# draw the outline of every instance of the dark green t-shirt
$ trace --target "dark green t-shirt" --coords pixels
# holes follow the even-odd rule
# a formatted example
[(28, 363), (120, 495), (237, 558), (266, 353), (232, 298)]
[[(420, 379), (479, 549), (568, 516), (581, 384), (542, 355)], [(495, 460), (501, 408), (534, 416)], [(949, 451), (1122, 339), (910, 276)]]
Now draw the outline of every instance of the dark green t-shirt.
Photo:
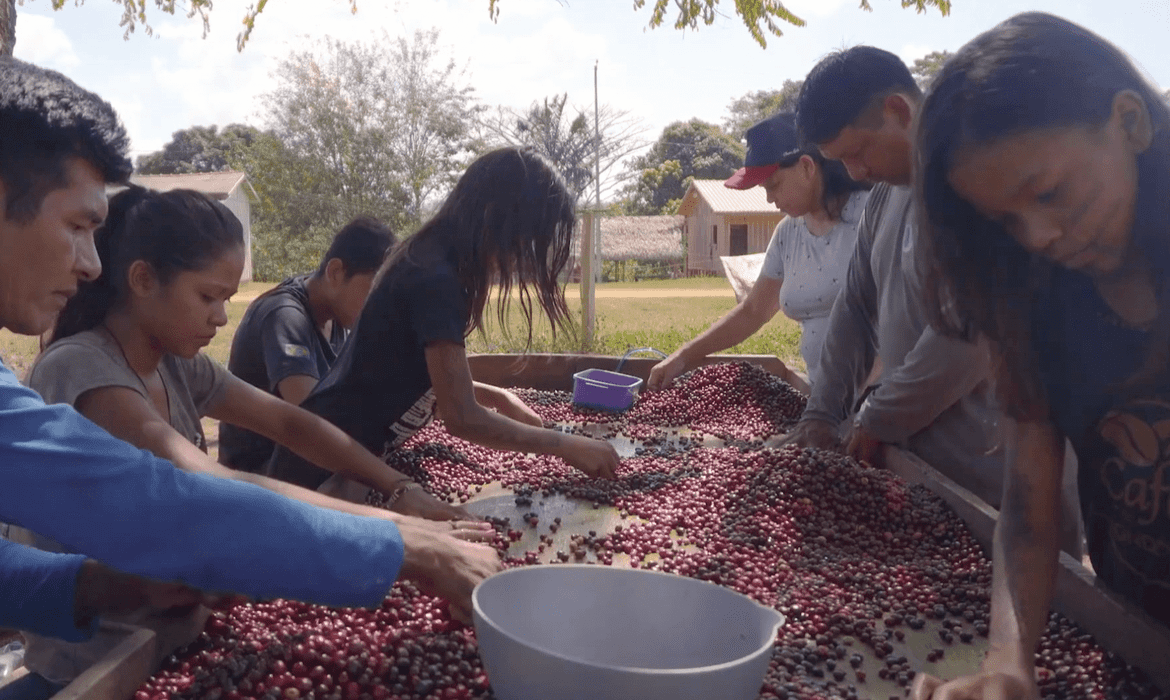
[(1163, 371), (1159, 377), (1136, 388), (1125, 385), (1144, 362), (1151, 333), (1126, 326), (1099, 295), (1089, 277), (1081, 273), (1057, 268), (1050, 291), (1041, 297), (1034, 326), (1036, 349), (1054, 423), (1071, 440), (1079, 461), (1079, 487), (1088, 548), (1097, 576), (1111, 589), (1132, 600), (1162, 622), (1170, 625), (1170, 372)]
[[(233, 338), (228, 370), (247, 383), (275, 395), (280, 382), (291, 376), (304, 375), (319, 380), (325, 376), (345, 341), (347, 332), (334, 322), (329, 339), (323, 336), (311, 315), (306, 284), (308, 276), (289, 278), (250, 304)], [(262, 472), (275, 447), (273, 442), (253, 432), (225, 423), (220, 428), (219, 461), (233, 468), (256, 473)]]

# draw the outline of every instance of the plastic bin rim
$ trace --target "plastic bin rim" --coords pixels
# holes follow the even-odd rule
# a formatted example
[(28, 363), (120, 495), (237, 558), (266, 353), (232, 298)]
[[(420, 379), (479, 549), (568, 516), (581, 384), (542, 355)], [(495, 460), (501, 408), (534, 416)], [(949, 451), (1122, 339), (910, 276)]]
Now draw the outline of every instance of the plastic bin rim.
[[(651, 575), (682, 579), (717, 588), (722, 591), (742, 597), (767, 612), (777, 616), (777, 620), (772, 626), (772, 632), (762, 644), (749, 654), (727, 662), (706, 666), (675, 669), (656, 669), (596, 663), (539, 648), (504, 629), (482, 610), (479, 599), (480, 588), (488, 581), (511, 575), (518, 571), (523, 571), (524, 567), (519, 567), (498, 572), (480, 582), (473, 591), (473, 610), (497, 632), (515, 642), (537, 650), (551, 657), (590, 668), (622, 672), (631, 672), (654, 675), (676, 675), (715, 672), (740, 664), (774, 646), (776, 634), (786, 621), (786, 616), (780, 612), (762, 605), (744, 595), (710, 582), (663, 572), (630, 569), (630, 571), (638, 571), (640, 575)], [(607, 569), (593, 564), (556, 564), (557, 569)]]
[[(596, 383), (615, 388), (627, 389), (640, 385), (643, 380), (635, 376), (598, 368), (590, 368), (573, 374), (574, 380), (581, 380)], [(618, 377), (631, 380), (628, 384), (616, 384), (611, 381), (605, 381), (609, 378), (618, 378)], [(594, 374), (602, 374), (603, 376), (594, 379)]]

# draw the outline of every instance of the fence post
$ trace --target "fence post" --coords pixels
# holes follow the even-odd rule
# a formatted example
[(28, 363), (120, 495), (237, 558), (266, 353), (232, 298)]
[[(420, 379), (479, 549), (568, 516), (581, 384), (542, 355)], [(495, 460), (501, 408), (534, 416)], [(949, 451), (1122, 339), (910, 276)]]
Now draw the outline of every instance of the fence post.
[(584, 211), (582, 220), (579, 258), (581, 265), (581, 273), (580, 292), (582, 313), (581, 332), (582, 352), (589, 351), (593, 345), (596, 318), (595, 313), (595, 285), (597, 260), (595, 255), (596, 247), (594, 240), (595, 230), (594, 226), (599, 216), (593, 211)]

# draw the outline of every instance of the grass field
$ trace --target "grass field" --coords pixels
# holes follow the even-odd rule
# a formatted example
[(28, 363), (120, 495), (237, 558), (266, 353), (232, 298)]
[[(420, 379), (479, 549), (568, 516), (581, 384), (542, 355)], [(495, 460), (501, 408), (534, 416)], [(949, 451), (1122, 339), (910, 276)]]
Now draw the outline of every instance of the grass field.
[[(736, 301), (731, 297), (613, 297), (597, 299), (597, 333), (591, 352), (620, 355), (630, 348), (650, 346), (669, 353), (732, 308)], [(728, 353), (775, 354), (791, 366), (804, 369), (799, 357), (799, 324), (779, 314), (756, 334)], [(508, 323), (510, 334), (503, 333), (493, 317), (486, 335), (476, 334), (469, 339), (469, 352), (521, 352), (526, 342), (517, 308), (514, 304)], [(234, 331), (250, 301), (273, 285), (265, 283), (248, 283), (243, 286), (228, 308), (229, 322), (207, 349), (208, 355), (226, 364)], [(606, 284), (599, 287), (609, 292), (648, 290), (727, 290), (727, 282), (721, 278), (692, 278), (676, 280), (661, 280), (622, 284)], [(0, 358), (20, 376), (30, 365), (37, 351), (37, 339), (0, 331)], [(541, 352), (579, 352), (581, 348), (578, 338), (561, 334), (554, 340), (547, 323), (541, 320), (536, 324), (531, 350)], [(578, 285), (570, 285), (566, 290), (570, 309), (578, 314), (580, 307)]]
[[(598, 354), (620, 355), (633, 348), (650, 346), (669, 354), (736, 305), (733, 297), (632, 297), (600, 298), (596, 300), (597, 330), (595, 341), (588, 350)], [(797, 323), (779, 314), (755, 335), (727, 353), (775, 354), (791, 367), (804, 370), (799, 354), (800, 329)], [(513, 305), (507, 324), (510, 333), (504, 333), (493, 316), (485, 334), (475, 334), (468, 340), (468, 351), (478, 353), (522, 352), (527, 340), (517, 306)], [(218, 333), (206, 353), (226, 365), (233, 334), (250, 301), (273, 285), (265, 283), (250, 283), (241, 286), (239, 293), (229, 305), (229, 324)], [(728, 290), (727, 282), (721, 278), (691, 278), (603, 285), (599, 288), (611, 292), (649, 290)], [(36, 358), (38, 338), (15, 335), (6, 330), (0, 330), (0, 359), (20, 377)], [(530, 350), (536, 352), (579, 352), (583, 349), (576, 334), (560, 334), (554, 339), (547, 322), (540, 320), (535, 326)], [(204, 427), (214, 457), (219, 428), (214, 420), (204, 419)], [(566, 290), (570, 311), (579, 315), (580, 300), (578, 285), (570, 285)]]
[[(669, 354), (736, 305), (732, 297), (653, 298), (624, 297), (596, 299), (597, 325), (595, 339), (588, 351), (601, 354), (621, 355), (631, 348), (650, 346)], [(790, 365), (803, 369), (798, 350), (800, 331), (797, 323), (779, 315), (746, 341), (727, 351), (731, 353), (774, 354)], [(493, 316), (484, 335), (476, 334), (469, 338), (468, 349), (472, 352), (522, 352), (528, 339), (517, 309), (513, 308), (508, 322), (509, 333), (503, 333), (497, 319)], [(531, 350), (539, 352), (578, 352), (582, 349), (578, 333), (560, 334), (554, 339), (548, 324), (542, 320), (534, 328)], [(573, 313), (579, 313), (580, 301), (570, 296), (568, 305)]]

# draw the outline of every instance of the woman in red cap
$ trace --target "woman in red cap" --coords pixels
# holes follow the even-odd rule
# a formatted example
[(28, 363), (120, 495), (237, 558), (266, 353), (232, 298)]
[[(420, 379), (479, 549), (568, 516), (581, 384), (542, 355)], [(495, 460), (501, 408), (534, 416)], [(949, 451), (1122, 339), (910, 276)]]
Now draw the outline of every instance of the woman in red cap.
[[(768, 200), (787, 215), (777, 226), (766, 252), (765, 263), (754, 286), (742, 302), (697, 337), (689, 341), (652, 369), (647, 386), (651, 389), (662, 388), (710, 354), (732, 347), (754, 334), (780, 310), (801, 324), (801, 356), (810, 372), (809, 383), (817, 381), (811, 372), (817, 365), (830, 310), (842, 285), (856, 241), (858, 223), (868, 195), (869, 185), (852, 180), (840, 162), (824, 160), (815, 146), (802, 144), (796, 130), (794, 113), (781, 112), (752, 126), (746, 133), (748, 147), (744, 165), (724, 185), (735, 190), (763, 186)], [(808, 394), (808, 385), (797, 388)]]

